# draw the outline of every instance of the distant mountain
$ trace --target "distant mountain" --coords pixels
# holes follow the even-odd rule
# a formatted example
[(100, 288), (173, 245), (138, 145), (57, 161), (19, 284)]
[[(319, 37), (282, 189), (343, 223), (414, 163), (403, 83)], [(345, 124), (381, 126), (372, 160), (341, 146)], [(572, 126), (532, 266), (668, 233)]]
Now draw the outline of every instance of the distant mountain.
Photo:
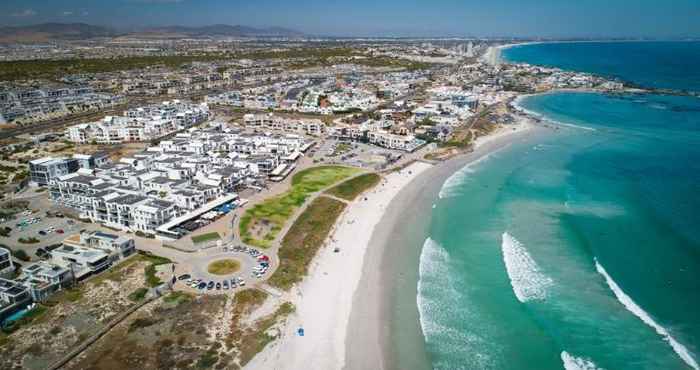
[(110, 37), (115, 36), (119, 33), (106, 27), (92, 25), (81, 23), (44, 23), (35, 25), (11, 27), (0, 27), (0, 42), (10, 43), (15, 42), (43, 42), (51, 40), (69, 40), (86, 39), (98, 37)]
[(146, 33), (172, 35), (180, 35), (192, 37), (286, 37), (294, 37), (303, 36), (304, 34), (298, 31), (280, 27), (259, 28), (237, 25), (231, 25), (218, 24), (214, 25), (198, 27), (170, 26), (151, 28), (142, 31)]
[(55, 40), (76, 40), (100, 37), (133, 36), (156, 37), (166, 37), (170, 38), (181, 37), (295, 37), (304, 36), (302, 32), (280, 27), (259, 28), (237, 25), (225, 25), (221, 24), (199, 27), (171, 26), (148, 28), (137, 31), (121, 32), (105, 27), (79, 23), (44, 23), (35, 25), (10, 27), (0, 27), (0, 43), (21, 43), (44, 42)]

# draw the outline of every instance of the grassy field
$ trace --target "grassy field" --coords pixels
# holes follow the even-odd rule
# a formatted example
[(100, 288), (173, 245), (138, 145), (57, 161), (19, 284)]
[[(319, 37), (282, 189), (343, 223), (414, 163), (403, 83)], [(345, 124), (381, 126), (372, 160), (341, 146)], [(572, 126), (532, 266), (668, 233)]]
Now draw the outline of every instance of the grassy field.
[(192, 236), (191, 239), (194, 244), (197, 244), (215, 240), (217, 240), (221, 239), (219, 234), (216, 232), (209, 232), (211, 233), (199, 234), (201, 235)]
[(240, 264), (238, 261), (231, 259), (224, 259), (218, 260), (213, 262), (208, 265), (207, 270), (209, 273), (217, 275), (227, 275), (235, 272), (240, 269)]
[(380, 182), (381, 178), (378, 174), (374, 173), (367, 173), (348, 180), (326, 191), (328, 194), (350, 201), (354, 200), (358, 195), (375, 186)]
[(361, 171), (354, 168), (339, 166), (320, 166), (303, 170), (293, 176), (291, 189), (279, 196), (268, 199), (261, 203), (249, 208), (241, 218), (239, 229), (242, 240), (248, 244), (265, 248), (275, 239), (281, 229), (297, 208), (305, 202), (309, 195), (349, 177)]
[(328, 197), (320, 196), (313, 201), (309, 206), (297, 219), (282, 240), (282, 245), (278, 253), (280, 261), (280, 265), (267, 282), (271, 285), (284, 290), (288, 290), (296, 283), (300, 281), (307, 272), (309, 264), (318, 250), (322, 245), (335, 222), (345, 208), (345, 203)]

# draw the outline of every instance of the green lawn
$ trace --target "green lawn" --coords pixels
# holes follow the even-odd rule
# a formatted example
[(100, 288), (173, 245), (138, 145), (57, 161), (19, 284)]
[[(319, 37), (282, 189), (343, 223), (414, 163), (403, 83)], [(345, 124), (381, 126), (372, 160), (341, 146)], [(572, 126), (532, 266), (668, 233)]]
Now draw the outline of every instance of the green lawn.
[[(248, 244), (265, 248), (274, 240), (289, 218), (293, 215), (294, 211), (304, 203), (310, 195), (340, 181), (358, 173), (359, 169), (341, 166), (319, 166), (303, 170), (293, 176), (291, 189), (280, 195), (266, 200), (248, 209), (240, 220), (239, 229), (242, 240)], [(257, 227), (261, 228), (256, 239), (253, 229)]]
[(222, 260), (218, 260), (213, 262), (208, 265), (207, 270), (209, 273), (217, 275), (228, 275), (238, 271), (240, 268), (240, 264), (238, 261), (231, 259), (224, 259)]
[(192, 236), (191, 239), (194, 244), (197, 244), (214, 240), (218, 240), (221, 239), (219, 234), (216, 232), (209, 232), (211, 233), (199, 234), (201, 235)]
[(287, 291), (296, 283), (302, 280), (308, 269), (309, 264), (318, 250), (322, 245), (335, 222), (346, 206), (343, 202), (324, 196), (320, 196), (313, 201), (297, 219), (282, 240), (282, 245), (278, 252), (280, 263), (277, 269), (270, 278), (268, 283), (273, 286)]
[(368, 173), (350, 179), (326, 191), (328, 194), (350, 201), (354, 200), (361, 193), (377, 185), (382, 178), (376, 173)]

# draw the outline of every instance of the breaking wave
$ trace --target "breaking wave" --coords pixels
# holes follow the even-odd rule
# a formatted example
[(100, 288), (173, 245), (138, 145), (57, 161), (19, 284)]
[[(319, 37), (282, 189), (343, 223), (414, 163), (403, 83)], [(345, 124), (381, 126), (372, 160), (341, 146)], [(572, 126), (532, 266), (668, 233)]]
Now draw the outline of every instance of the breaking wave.
[(539, 267), (522, 244), (507, 232), (502, 233), (502, 251), (506, 269), (514, 292), (518, 300), (523, 303), (532, 300), (542, 300), (546, 298), (548, 288), (553, 284), (553, 280), (540, 271)]
[(693, 357), (687, 348), (672, 337), (668, 331), (654, 320), (651, 316), (633, 301), (617, 284), (595, 258), (595, 265), (597, 272), (604, 277), (609, 287), (613, 292), (619, 302), (623, 304), (625, 308), (639, 318), (646, 324), (651, 327), (669, 343), (673, 349), (685, 363), (695, 370), (699, 369), (698, 364)]
[[(449, 254), (440, 244), (430, 238), (426, 238), (421, 252), (419, 266), (419, 277), (416, 296), (421, 329), (427, 342), (439, 343), (440, 352), (449, 354), (448, 358), (458, 358), (465, 363), (469, 363), (475, 368), (493, 368), (493, 359), (489, 353), (480, 349), (487, 346), (488, 342), (477, 333), (470, 333), (454, 327), (453, 323), (471, 316), (468, 308), (464, 306), (463, 295), (457, 287), (461, 285), (451, 278), (449, 263)], [(437, 360), (432, 364), (434, 369), (449, 369), (454, 368), (454, 364), (449, 360), (441, 361)], [(467, 346), (471, 351), (464, 351)]]
[(497, 149), (469, 163), (449, 177), (444, 183), (438, 195), (440, 199), (448, 198), (457, 196), (461, 194), (459, 189), (470, 175), (476, 172), (475, 166), (485, 160), (489, 159), (490, 156), (500, 151), (502, 149)]
[(561, 354), (561, 358), (563, 362), (564, 368), (566, 370), (604, 370), (598, 367), (591, 360), (573, 356), (564, 350)]

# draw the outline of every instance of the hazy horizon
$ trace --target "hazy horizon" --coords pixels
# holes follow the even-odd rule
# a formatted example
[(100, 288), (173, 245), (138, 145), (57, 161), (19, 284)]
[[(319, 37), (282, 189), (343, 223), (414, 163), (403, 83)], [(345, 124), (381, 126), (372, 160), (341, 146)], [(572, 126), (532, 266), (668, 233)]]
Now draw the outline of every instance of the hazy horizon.
[(692, 0), (678, 0), (671, 6), (651, 0), (641, 0), (633, 4), (626, 1), (607, 2), (602, 0), (574, 3), (546, 0), (522, 2), (515, 0), (496, 0), (486, 3), (474, 1), (436, 0), (431, 2), (390, 0), (380, 2), (361, 0), (350, 3), (313, 0), (296, 3), (273, 0), (261, 0), (249, 3), (233, 3), (222, 0), (117, 0), (106, 2), (75, 0), (43, 1), (36, 0), (8, 0), (0, 4), (0, 25), (17, 26), (49, 22), (70, 23), (76, 22), (100, 25), (122, 30), (173, 25), (196, 26), (219, 24), (241, 25), (255, 27), (282, 27), (297, 30), (310, 35), (357, 37), (479, 37), (570, 38), (679, 38), (700, 36), (700, 4)]

